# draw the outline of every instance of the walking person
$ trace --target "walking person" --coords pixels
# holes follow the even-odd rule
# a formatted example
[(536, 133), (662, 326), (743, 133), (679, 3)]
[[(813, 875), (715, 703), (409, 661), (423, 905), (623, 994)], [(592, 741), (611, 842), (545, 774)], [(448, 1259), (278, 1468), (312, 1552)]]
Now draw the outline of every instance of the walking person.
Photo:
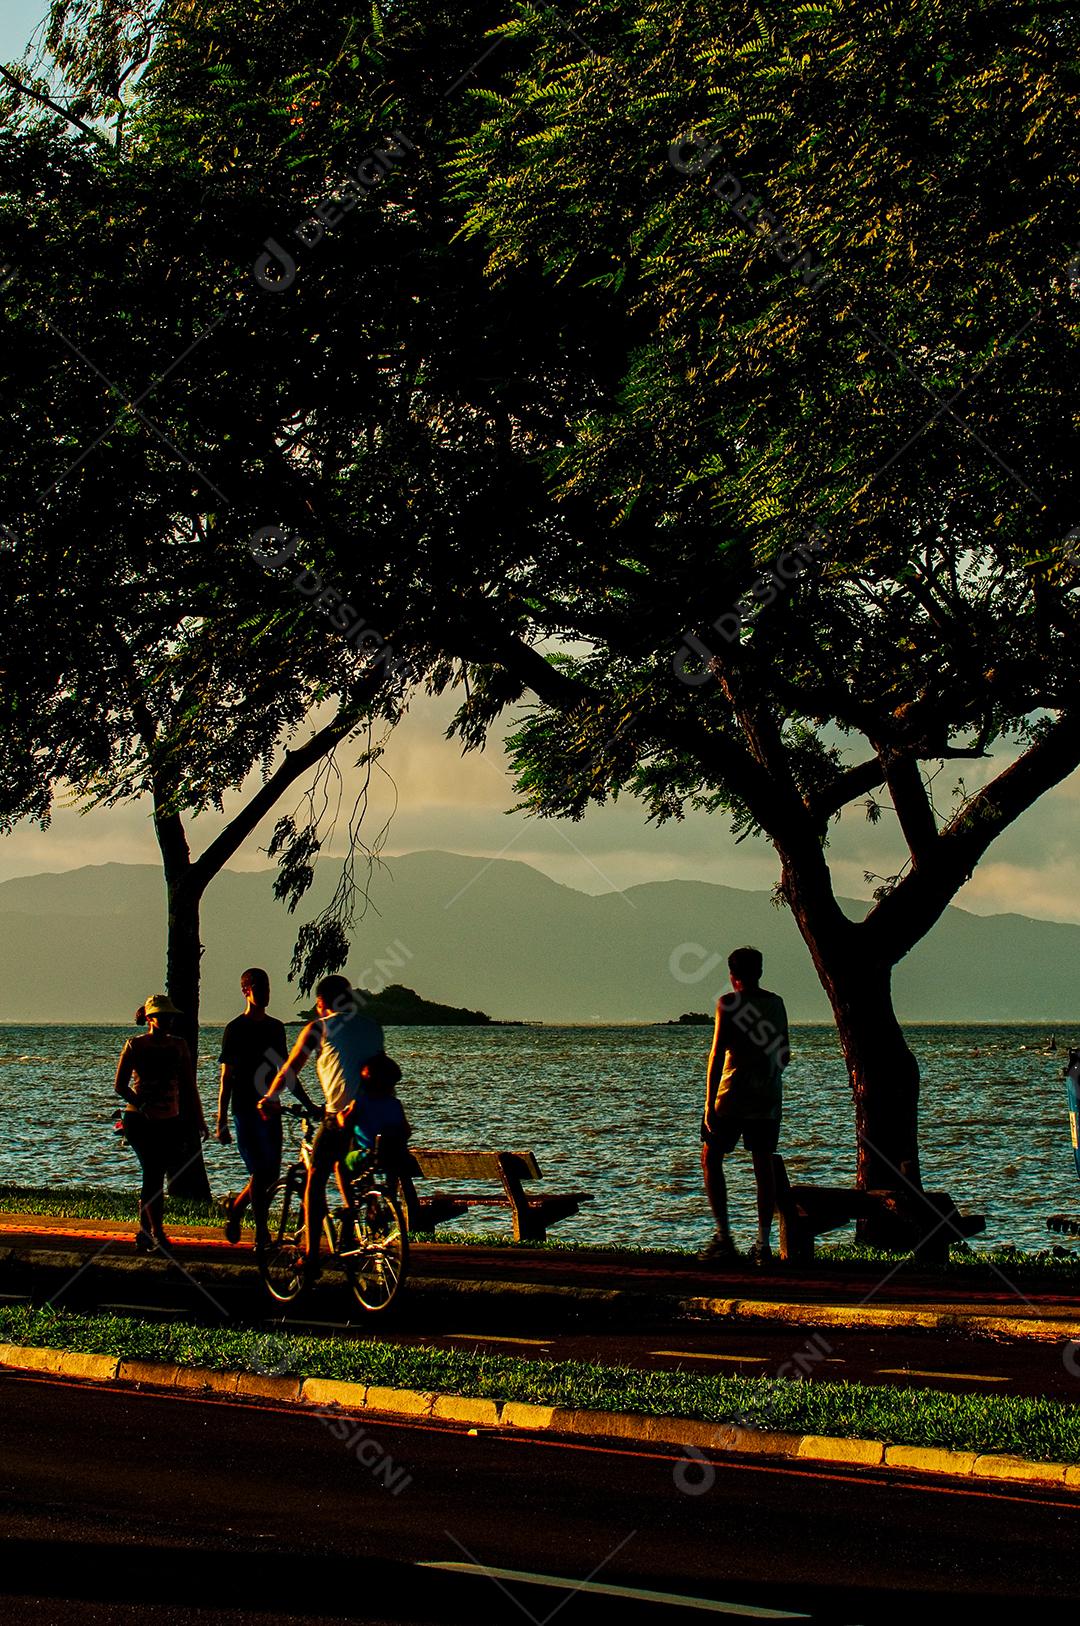
[(771, 1233), (775, 1203), (774, 1155), (777, 1149), (782, 1109), (782, 1074), (790, 1059), (788, 1021), (783, 999), (762, 987), (763, 959), (757, 948), (745, 947), (734, 950), (727, 961), (733, 991), (718, 999), (713, 1042), (709, 1058), (704, 1112), (702, 1120), (702, 1167), (706, 1191), (716, 1222), (716, 1234), (699, 1255), (714, 1262), (733, 1263), (739, 1258), (730, 1232), (724, 1157), (735, 1149), (740, 1139), (751, 1154), (756, 1187), (758, 1230), (750, 1258), (761, 1267), (771, 1262)]
[(262, 968), (251, 968), (241, 973), (240, 986), (246, 1002), (244, 1012), (226, 1025), (220, 1049), (220, 1081), (215, 1138), (223, 1145), (230, 1143), (230, 1110), (237, 1149), (249, 1178), (242, 1190), (223, 1199), (226, 1239), (233, 1244), (240, 1242), (243, 1212), (250, 1203), (254, 1221), (256, 1252), (265, 1247), (270, 1192), (280, 1173), (282, 1157), (282, 1127), (280, 1115), (265, 1118), (257, 1108), (267, 1086), (285, 1062), (289, 1047), (284, 1023), (269, 1015), (270, 979)]
[(139, 1229), (134, 1242), (138, 1252), (149, 1253), (170, 1247), (163, 1225), (165, 1183), (168, 1171), (176, 1166), (182, 1113), (197, 1125), (203, 1141), (209, 1134), (197, 1088), (191, 1054), (185, 1040), (169, 1031), (171, 1020), (181, 1014), (166, 994), (153, 995), (136, 1014), (136, 1022), (147, 1026), (147, 1033), (128, 1040), (121, 1051), (114, 1088), (127, 1104), (122, 1117), (123, 1134), (139, 1159), (142, 1173)]
[(352, 1149), (357, 1100), (365, 1086), (365, 1068), (385, 1055), (382, 1025), (359, 1011), (361, 997), (343, 975), (329, 975), (316, 985), (316, 1018), (303, 1028), (285, 1064), (270, 1084), (259, 1106), (264, 1115), (280, 1112), (279, 1093), (288, 1087), (302, 1093), (297, 1076), (307, 1060), (312, 1056), (325, 1101), (325, 1116), (312, 1142), (312, 1161), (304, 1196), (305, 1247), (305, 1276), (309, 1284), (317, 1279), (320, 1240), (326, 1209), (326, 1185), (332, 1171), (346, 1200), (344, 1160)]

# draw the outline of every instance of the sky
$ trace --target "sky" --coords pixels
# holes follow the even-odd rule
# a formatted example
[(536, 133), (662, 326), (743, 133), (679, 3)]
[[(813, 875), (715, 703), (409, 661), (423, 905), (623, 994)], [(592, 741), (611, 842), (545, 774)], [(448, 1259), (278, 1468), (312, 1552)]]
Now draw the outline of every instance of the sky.
[[(627, 801), (594, 811), (579, 823), (534, 820), (512, 812), (515, 794), (499, 747), (464, 757), (443, 735), (451, 708), (445, 702), (418, 700), (390, 743), (385, 763), (391, 779), (377, 785), (364, 833), (372, 835), (396, 805), (385, 855), (430, 848), (527, 861), (559, 881), (592, 893), (655, 880), (691, 878), (758, 890), (771, 889), (779, 874), (775, 855), (767, 842), (751, 839), (737, 845), (720, 816), (690, 815), (681, 825), (649, 826), (640, 805)], [(1050, 794), (996, 844), (956, 902), (977, 913), (1013, 912), (1080, 923), (1080, 775)], [(85, 813), (60, 805), (47, 832), (27, 825), (0, 841), (0, 879), (112, 861), (154, 863), (158, 857), (147, 806)], [(873, 887), (864, 874), (887, 875), (899, 867), (901, 849), (892, 814), (873, 827), (857, 807), (834, 825), (830, 853), (838, 892), (849, 897), (869, 897)], [(41, 0), (0, 0), (0, 60), (17, 59), (48, 6)], [(262, 869), (272, 819), (249, 842), (232, 867)], [(199, 851), (222, 822), (209, 815), (192, 825), (192, 845)], [(946, 792), (957, 781), (959, 764), (947, 764), (937, 783)], [(359, 778), (342, 755), (347, 800)], [(978, 784), (981, 774), (964, 765), (968, 785)]]

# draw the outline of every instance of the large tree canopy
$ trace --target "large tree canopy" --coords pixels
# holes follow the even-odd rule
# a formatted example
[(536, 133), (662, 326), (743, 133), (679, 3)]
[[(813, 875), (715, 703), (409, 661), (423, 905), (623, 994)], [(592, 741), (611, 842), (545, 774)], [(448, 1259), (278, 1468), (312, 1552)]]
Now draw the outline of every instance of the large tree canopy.
[[(890, 1009), (891, 967), (929, 930), (998, 832), (1080, 762), (1074, 562), (1065, 539), (1076, 522), (1076, 20), (1056, 7), (784, 5), (770, 10), (597, 0), (565, 10), (396, 0), (360, 20), (346, 7), (177, 3), (160, 8), (157, 41), (125, 120), (126, 168), (108, 170), (108, 187), (146, 192), (108, 218), (138, 225), (124, 270), (144, 260), (144, 279), (115, 319), (136, 334), (147, 312), (184, 311), (146, 360), (161, 368), (197, 341), (167, 383), (179, 443), (200, 477), (188, 518), (238, 558), (256, 524), (294, 524), (311, 559), (436, 687), (465, 686), (456, 731), (474, 746), (516, 705), (512, 742), (525, 802), (541, 813), (577, 817), (590, 802), (631, 791), (661, 820), (701, 806), (768, 835), (779, 853), (781, 884), (832, 1001), (853, 1078), (863, 1180), (917, 1179), (917, 1069)], [(829, 820), (865, 801), (894, 809), (910, 858), (859, 923), (839, 910), (828, 869)], [(982, 765), (948, 810), (932, 801), (926, 772), (945, 757), (984, 757), (997, 744), (1017, 759), (1003, 774)], [(409, 162), (370, 159), (392, 126), (405, 133)]]

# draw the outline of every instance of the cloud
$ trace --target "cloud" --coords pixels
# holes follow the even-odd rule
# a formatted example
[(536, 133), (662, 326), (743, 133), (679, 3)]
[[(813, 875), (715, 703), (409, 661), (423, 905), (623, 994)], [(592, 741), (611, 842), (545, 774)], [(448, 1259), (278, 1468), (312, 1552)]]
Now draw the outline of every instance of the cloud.
[[(662, 827), (647, 824), (643, 808), (630, 798), (591, 811), (579, 822), (540, 820), (509, 812), (516, 797), (501, 747), (467, 754), (443, 736), (454, 705), (447, 699), (417, 701), (388, 744), (383, 772), (375, 774), (366, 834), (371, 836), (394, 811), (386, 855), (435, 848), (488, 858), (501, 855), (529, 863), (563, 884), (593, 893), (667, 879), (702, 880), (759, 891), (773, 888), (780, 864), (769, 842), (753, 837), (737, 845), (723, 816), (698, 813)], [(1080, 921), (1080, 775), (1054, 790), (998, 841), (956, 902), (975, 913), (1016, 912), (1053, 920)], [(109, 862), (157, 864), (158, 855), (148, 806), (138, 805), (84, 815), (61, 806), (48, 832), (25, 826), (0, 843), (0, 878)], [(831, 827), (829, 856), (839, 895), (867, 899), (872, 889), (863, 872), (887, 877), (907, 859), (893, 812), (886, 805), (879, 823), (869, 824), (861, 807), (851, 808)], [(1000, 768), (1005, 756), (986, 763), (948, 764), (934, 783), (939, 810), (945, 813), (961, 766), (971, 789)], [(264, 850), (276, 818), (294, 803), (287, 797), (240, 853), (231, 867), (256, 870), (268, 864)], [(213, 813), (191, 822), (192, 850), (198, 851), (220, 830), (222, 818)], [(340, 752), (346, 806), (360, 787), (354, 752)], [(238, 804), (236, 797), (226, 799), (227, 813)]]

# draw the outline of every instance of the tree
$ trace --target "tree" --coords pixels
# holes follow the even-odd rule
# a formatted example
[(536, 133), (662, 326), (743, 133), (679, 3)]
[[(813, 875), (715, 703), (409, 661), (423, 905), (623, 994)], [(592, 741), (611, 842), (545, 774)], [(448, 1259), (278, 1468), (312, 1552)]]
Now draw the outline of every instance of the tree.
[[(587, 804), (630, 789), (661, 821), (692, 805), (732, 814), (738, 828), (766, 832), (780, 856), (780, 896), (793, 911), (833, 1007), (855, 1094), (861, 1183), (918, 1182), (918, 1067), (891, 1008), (891, 971), (934, 924), (1000, 832), (1080, 763), (1080, 697), (1075, 670), (1078, 577), (1067, 534), (1076, 521), (1078, 311), (1068, 231), (1077, 219), (1068, 159), (1078, 104), (1076, 19), (1055, 7), (995, 7), (979, 15), (949, 0), (918, 8), (783, 5), (770, 10), (597, 0), (573, 9), (574, 43), (525, 10), (507, 30), (530, 64), (497, 98), (488, 96), (458, 164), (459, 192), (497, 283), (541, 267), (564, 288), (605, 289), (636, 326), (618, 390), (581, 410), (568, 443), (551, 447), (549, 464), (567, 532), (589, 540), (590, 562), (555, 593), (524, 584), (530, 642), (553, 633), (587, 646), (538, 675), (534, 657), (507, 648), (503, 665), (541, 698), (512, 737), (525, 802), (540, 813), (578, 818)], [(866, 799), (872, 817), (890, 802), (910, 857), (861, 922), (847, 920), (834, 897), (827, 851), (830, 820)], [(1014, 751), (937, 809), (928, 766), (953, 757), (988, 758), (994, 744)]]
[[(0, 582), (5, 610), (0, 681), (1, 828), (28, 816), (47, 823), (56, 786), (69, 785), (86, 807), (149, 798), (169, 899), (166, 982), (197, 1052), (201, 945), (199, 919), (204, 890), (294, 783), (333, 772), (333, 750), (353, 738), (370, 764), (403, 705), (410, 672), (381, 634), (318, 569), (319, 545), (302, 537), (307, 511), (303, 485), (287, 466), (298, 440), (307, 480), (318, 477), (318, 451), (295, 432), (297, 380), (311, 388), (302, 357), (290, 356), (280, 376), (256, 320), (238, 323), (231, 342), (174, 380), (166, 400), (142, 407), (216, 320), (212, 302), (223, 288), (183, 276), (192, 245), (180, 223), (170, 225), (165, 176), (140, 153), (121, 164), (93, 133), (73, 141), (49, 120), (24, 121), (0, 141), (0, 227), (11, 274), (0, 313), (9, 364), (23, 387), (7, 396), (0, 417), (4, 448)], [(300, 825), (280, 819), (272, 846), (283, 864), (277, 890), (295, 907), (306, 887), (319, 841), (316, 818)], [(186, 822), (244, 786), (254, 768), (262, 778), (198, 858), (190, 852)], [(341, 910), (321, 933), (303, 929), (296, 966), (304, 983), (341, 960)], [(186, 1173), (171, 1189), (191, 1196), (209, 1193), (196, 1141), (185, 1149)], [(73, 266), (77, 267), (79, 301), (69, 300)], [(254, 423), (249, 389), (264, 409)], [(122, 382), (139, 368), (142, 388)], [(28, 207), (36, 230), (22, 229)]]
[[(1078, 334), (1068, 245), (1055, 246), (1044, 220), (1074, 218), (1069, 175), (1076, 23), (1064, 13), (1002, 8), (977, 19), (952, 0), (909, 11), (786, 6), (769, 13), (597, 0), (565, 12), (393, 1), (362, 27), (347, 10), (269, 0), (254, 17), (233, 1), (173, 8), (125, 126), (131, 163), (168, 162), (171, 214), (139, 213), (159, 252), (181, 191), (185, 237), (225, 289), (222, 265), (270, 239), (287, 253), (272, 369), (253, 336), (184, 396), (183, 431), (222, 491), (257, 471), (275, 494), (292, 492), (313, 557), (386, 635), (403, 642), (432, 687), (464, 686), (456, 733), (478, 747), (511, 707), (537, 696), (511, 735), (522, 793), (535, 812), (568, 817), (625, 790), (661, 820), (696, 804), (770, 836), (780, 858), (781, 884), (832, 1001), (854, 1088), (862, 1183), (917, 1182), (918, 1068), (891, 1011), (891, 968), (931, 927), (997, 833), (1080, 761), (1074, 670), (1075, 582), (1063, 536), (1073, 523), (1075, 424), (1066, 408)], [(847, 921), (835, 901), (827, 859), (830, 820), (857, 802), (894, 808), (911, 857), (862, 922)], [(319, 234), (304, 222), (346, 182), (372, 130), (394, 124), (419, 154), (387, 183), (385, 202)], [(938, 814), (927, 770), (954, 756), (982, 759), (979, 785)], [(365, 321), (351, 327), (329, 303), (343, 278)], [(217, 502), (213, 534), (239, 547), (240, 526)], [(995, 779), (984, 764), (995, 743), (1019, 754)], [(267, 409), (244, 418), (241, 392)], [(1002, 198), (1003, 162), (1017, 185)]]

